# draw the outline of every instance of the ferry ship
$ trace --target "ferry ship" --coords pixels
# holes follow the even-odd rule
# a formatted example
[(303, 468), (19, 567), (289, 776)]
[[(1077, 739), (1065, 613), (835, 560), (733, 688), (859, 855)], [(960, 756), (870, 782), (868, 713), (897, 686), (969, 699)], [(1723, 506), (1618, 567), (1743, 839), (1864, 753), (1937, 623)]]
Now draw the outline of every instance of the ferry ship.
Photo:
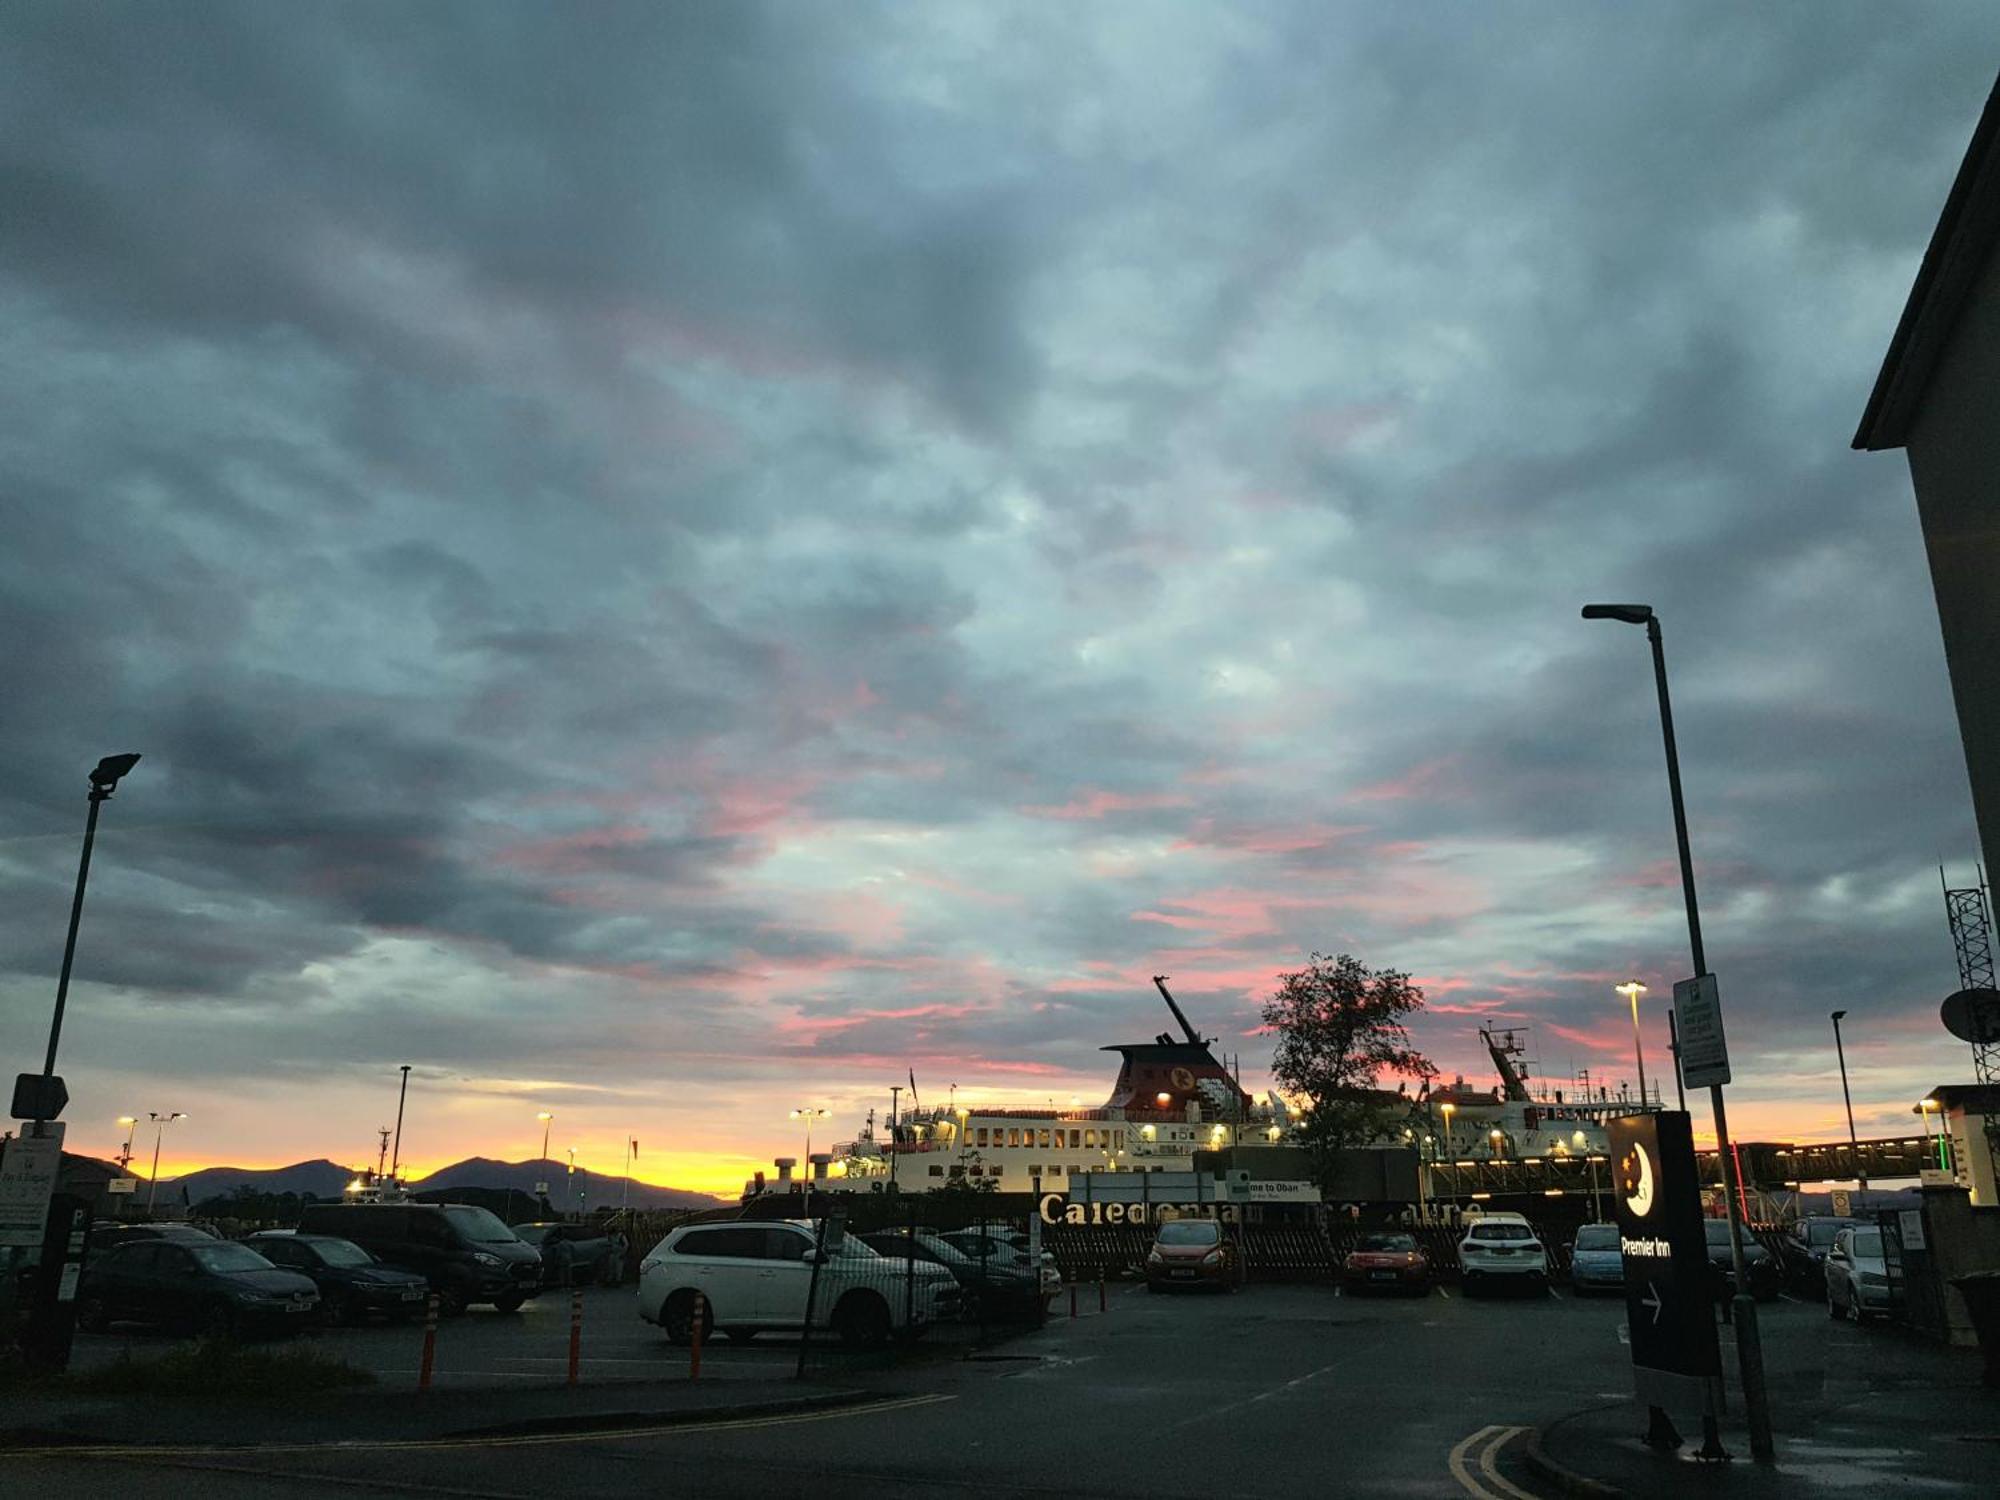
[[(775, 1183), (758, 1174), (745, 1188), (745, 1198), (811, 1187), (832, 1192), (926, 1192), (974, 1184), (1004, 1193), (1063, 1192), (1074, 1179), (1109, 1172), (1194, 1173), (1196, 1152), (1227, 1151), (1254, 1176), (1297, 1177), (1297, 1166), (1259, 1173), (1259, 1148), (1293, 1147), (1304, 1113), (1274, 1092), (1255, 1099), (1213, 1052), (1214, 1038), (1202, 1038), (1167, 988), (1165, 975), (1153, 981), (1182, 1033), (1103, 1048), (1121, 1057), (1116, 1079), (1104, 1104), (1089, 1108), (995, 1108), (955, 1103), (900, 1111), (878, 1136), (874, 1111), (857, 1137), (811, 1155), (799, 1176), (797, 1158), (777, 1158)], [(1607, 1118), (1632, 1112), (1637, 1106), (1604, 1090), (1530, 1089), (1523, 1032), (1480, 1030), (1500, 1077), (1497, 1089), (1470, 1089), (1462, 1077), (1445, 1087), (1382, 1094), (1387, 1124), (1372, 1146), (1413, 1151), (1421, 1165), (1604, 1156)]]

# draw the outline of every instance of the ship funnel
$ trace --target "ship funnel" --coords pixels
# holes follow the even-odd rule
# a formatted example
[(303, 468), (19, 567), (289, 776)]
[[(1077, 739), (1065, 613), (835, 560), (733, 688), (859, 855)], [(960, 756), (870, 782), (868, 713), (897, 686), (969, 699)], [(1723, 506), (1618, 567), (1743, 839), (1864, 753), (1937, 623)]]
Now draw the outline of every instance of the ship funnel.
[(793, 1172), (796, 1165), (796, 1158), (785, 1157), (773, 1159), (778, 1173), (778, 1184), (782, 1187), (789, 1187), (793, 1181)]

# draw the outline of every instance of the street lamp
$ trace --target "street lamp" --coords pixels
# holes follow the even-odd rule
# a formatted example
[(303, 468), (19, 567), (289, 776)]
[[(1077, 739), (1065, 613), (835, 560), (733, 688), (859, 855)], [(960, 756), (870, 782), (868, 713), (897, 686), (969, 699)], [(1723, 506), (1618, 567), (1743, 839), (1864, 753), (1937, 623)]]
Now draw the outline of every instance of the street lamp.
[(58, 1119), (63, 1102), (55, 1078), (55, 1068), (85, 890), (101, 803), (113, 795), (119, 782), (137, 763), (141, 755), (134, 753), (104, 757), (89, 774), (88, 813), (43, 1070), (38, 1085), (30, 1074), (17, 1079), (16, 1110), (18, 1116), (39, 1121)]
[[(1922, 1116), (1926, 1153), (1928, 1157), (1931, 1136), (1930, 1116), (1933, 1111), (1941, 1111), (1940, 1102), (1934, 1097), (1926, 1097), (1919, 1101), (1918, 1110)], [(1942, 1170), (1949, 1170), (1945, 1149), (1947, 1137), (1940, 1118), (1939, 1125), (1937, 1166)]]
[(1497, 1127), (1489, 1131), (1490, 1148), (1491, 1156), (1496, 1160), (1501, 1159), (1504, 1153), (1505, 1132)]
[[(1726, 1167), (1732, 1158), (1722, 1086), (1714, 1083), (1710, 1089), (1720, 1165), (1724, 1167), (1723, 1195), (1729, 1223), (1735, 1291), (1733, 1306), (1741, 1380), (1753, 1459), (1763, 1464), (1775, 1461), (1755, 1302), (1750, 1293), (1745, 1258), (1741, 1181), (1731, 1192)], [(1694, 973), (1697, 980), (1708, 975), (1702, 939), (1660, 623), (1652, 606), (1643, 604), (1589, 604), (1581, 609), (1582, 618), (1644, 625), (1651, 650)], [(1705, 1415), (1703, 1453), (1716, 1458), (1723, 1454), (1713, 1415)], [(1664, 1438), (1672, 1431), (1662, 1409), (1653, 1407), (1652, 1432)]]
[(1645, 1109), (1647, 1101), (1647, 1089), (1643, 1063), (1643, 1049), (1638, 1014), (1639, 996), (1646, 992), (1646, 986), (1634, 980), (1615, 987), (1616, 991), (1627, 997), (1630, 1003), (1640, 1095), (1639, 1103), (1641, 1111)]
[(188, 1117), (185, 1112), (175, 1111), (169, 1113), (149, 1112), (148, 1119), (156, 1124), (156, 1141), (153, 1156), (147, 1203), (147, 1211), (149, 1218), (154, 1210), (158, 1181), (158, 1169), (162, 1138), (165, 1126)]
[(549, 1139), (552, 1122), (554, 1116), (552, 1112), (545, 1111), (538, 1113), (536, 1118), (545, 1125), (540, 1156), (540, 1160), (547, 1161), (549, 1156)]
[(1841, 1034), (1840, 1022), (1848, 1013), (1843, 1008), (1830, 1013), (1835, 1039), (1850, 1139), (1850, 1145), (1857, 1177), (1858, 1187), (1864, 1201), (1868, 1185), (1865, 1170), (1861, 1161), (1855, 1129)]
[(135, 1116), (120, 1116), (117, 1123), (125, 1128), (125, 1138), (116, 1161), (122, 1173), (126, 1171), (132, 1158), (132, 1145), (137, 1121)]
[(830, 1111), (824, 1108), (807, 1106), (793, 1109), (790, 1113), (793, 1119), (803, 1119), (805, 1123), (805, 1149), (804, 1164), (809, 1179), (812, 1164), (811, 1140), (812, 1122), (816, 1119), (829, 1117)]

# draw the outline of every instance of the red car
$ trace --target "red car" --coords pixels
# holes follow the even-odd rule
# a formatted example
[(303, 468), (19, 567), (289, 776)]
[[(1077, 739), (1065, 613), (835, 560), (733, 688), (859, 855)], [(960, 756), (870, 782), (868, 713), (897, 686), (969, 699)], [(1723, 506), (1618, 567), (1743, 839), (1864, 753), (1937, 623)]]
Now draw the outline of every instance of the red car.
[(1222, 1232), (1222, 1226), (1213, 1220), (1191, 1218), (1162, 1223), (1146, 1261), (1147, 1286), (1153, 1292), (1179, 1287), (1206, 1286), (1230, 1291), (1241, 1282), (1243, 1273), (1236, 1246)]
[(1430, 1263), (1411, 1234), (1397, 1232), (1375, 1232), (1362, 1235), (1343, 1263), (1342, 1285), (1351, 1293), (1365, 1291), (1393, 1291), (1420, 1296), (1428, 1295), (1431, 1278)]

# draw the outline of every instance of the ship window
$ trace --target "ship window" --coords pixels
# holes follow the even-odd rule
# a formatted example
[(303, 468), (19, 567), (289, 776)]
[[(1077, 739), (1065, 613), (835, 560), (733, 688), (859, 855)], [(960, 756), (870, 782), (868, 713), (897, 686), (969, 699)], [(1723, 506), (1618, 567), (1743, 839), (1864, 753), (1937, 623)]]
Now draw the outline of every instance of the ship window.
[(1018, 1128), (1009, 1128), (1007, 1134), (1007, 1145), (1010, 1147), (1018, 1147), (1020, 1143), (1020, 1132)]
[[(974, 1165), (964, 1169), (964, 1175), (968, 1175), (972, 1177), (978, 1177), (982, 1175), (982, 1167)], [(954, 1169), (954, 1175), (959, 1175), (958, 1169)]]
[(989, 1144), (988, 1139), (988, 1127), (976, 1127), (976, 1144), (981, 1147), (985, 1147)]
[(1028, 1172), (1031, 1177), (1039, 1177), (1042, 1173), (1042, 1166), (1039, 1164), (1031, 1164), (1028, 1168)]
[(1048, 1149), (1050, 1145), (1050, 1130), (1047, 1128), (1043, 1128), (1038, 1131), (1038, 1144), (1041, 1149)]
[(1068, 1145), (1073, 1149), (1079, 1148), (1081, 1144), (1080, 1133), (1079, 1129), (1071, 1129), (1068, 1133)]
[(929, 1175), (935, 1177), (941, 1177), (944, 1175), (942, 1165), (931, 1165), (929, 1168)]
[(1094, 1129), (1086, 1129), (1084, 1132), (1084, 1140), (1083, 1144), (1087, 1147), (1095, 1147), (1097, 1143), (1096, 1138), (1098, 1132)]

